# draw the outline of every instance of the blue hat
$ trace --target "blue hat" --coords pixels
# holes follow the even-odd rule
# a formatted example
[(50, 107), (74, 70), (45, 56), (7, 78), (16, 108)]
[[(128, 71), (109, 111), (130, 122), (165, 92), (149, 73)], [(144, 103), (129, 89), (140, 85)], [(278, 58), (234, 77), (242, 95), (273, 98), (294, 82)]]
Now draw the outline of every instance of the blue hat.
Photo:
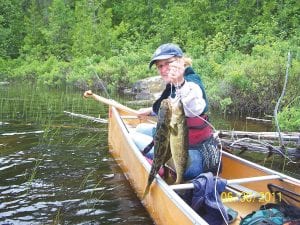
[(175, 56), (182, 57), (183, 55), (183, 53), (180, 47), (177, 45), (171, 43), (167, 43), (162, 45), (157, 48), (149, 64), (149, 66), (150, 70), (152, 66), (155, 62), (157, 60), (167, 59)]

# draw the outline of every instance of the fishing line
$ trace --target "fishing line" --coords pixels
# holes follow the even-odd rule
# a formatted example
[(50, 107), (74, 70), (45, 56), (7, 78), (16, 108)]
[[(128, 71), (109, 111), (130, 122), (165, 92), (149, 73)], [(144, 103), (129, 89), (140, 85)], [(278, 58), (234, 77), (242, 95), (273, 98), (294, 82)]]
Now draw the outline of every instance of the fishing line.
[[(220, 139), (216, 136), (216, 138), (214, 135), (214, 137), (218, 142), (220, 145), (220, 159), (218, 164), (216, 176), (215, 176), (216, 181), (214, 187), (214, 191), (215, 199), (217, 200), (218, 193), (217, 192), (217, 181), (219, 178), (220, 169), (221, 165), (222, 153), (222, 144)], [(202, 120), (206, 123), (213, 129), (214, 133), (216, 133), (216, 130), (214, 126), (209, 122), (200, 116), (198, 115), (187, 107), (183, 101), (182, 103), (184, 107), (185, 105), (185, 109), (186, 109), (192, 114), (196, 117)], [(222, 211), (218, 202), (219, 201), (216, 201), (218, 209), (226, 225), (228, 225), (226, 218)], [(179, 90), (178, 94), (179, 99), (181, 99), (180, 91)], [(176, 88), (175, 86), (176, 90), (177, 92), (179, 89), (178, 87)]]
[(110, 99), (111, 99), (111, 98), (107, 90), (107, 89), (103, 83), (103, 80), (99, 78), (98, 74), (97, 73), (94, 68), (93, 68), (91, 63), (90, 62), (90, 66), (92, 70), (93, 71), (95, 76), (98, 80), (107, 97)]
[(108, 92), (106, 87), (104, 86), (103, 82), (99, 77), (97, 73), (95, 71), (95, 75), (96, 77), (99, 81), (106, 95), (110, 100), (111, 98)]

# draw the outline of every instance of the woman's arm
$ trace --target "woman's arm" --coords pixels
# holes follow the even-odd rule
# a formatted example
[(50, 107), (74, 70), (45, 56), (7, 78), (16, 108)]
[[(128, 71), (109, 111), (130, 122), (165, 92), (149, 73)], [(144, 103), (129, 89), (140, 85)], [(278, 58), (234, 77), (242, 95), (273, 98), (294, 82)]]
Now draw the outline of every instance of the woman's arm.
[(149, 108), (141, 108), (138, 110), (137, 111), (139, 116), (150, 116), (152, 113), (152, 107), (147, 107)]
[(195, 117), (200, 115), (203, 113), (206, 106), (206, 102), (204, 98), (203, 99), (203, 94), (201, 88), (197, 84), (193, 82), (189, 82), (185, 81), (184, 85), (179, 89), (176, 92), (179, 97), (180, 97), (184, 107), (186, 117)]

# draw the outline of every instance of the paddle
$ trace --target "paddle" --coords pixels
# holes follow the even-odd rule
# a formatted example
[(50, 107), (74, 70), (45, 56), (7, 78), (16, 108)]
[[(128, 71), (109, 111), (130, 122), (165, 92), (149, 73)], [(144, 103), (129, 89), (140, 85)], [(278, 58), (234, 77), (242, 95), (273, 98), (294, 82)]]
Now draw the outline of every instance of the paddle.
[[(97, 101), (101, 102), (119, 109), (129, 113), (131, 113), (139, 117), (149, 117), (147, 116), (141, 116), (139, 112), (136, 110), (130, 108), (117, 102), (114, 100), (105, 98), (96, 94), (95, 94), (90, 90), (89, 90), (85, 92), (83, 96), (86, 98), (91, 97), (92, 97)], [(151, 122), (153, 122), (152, 120)]]

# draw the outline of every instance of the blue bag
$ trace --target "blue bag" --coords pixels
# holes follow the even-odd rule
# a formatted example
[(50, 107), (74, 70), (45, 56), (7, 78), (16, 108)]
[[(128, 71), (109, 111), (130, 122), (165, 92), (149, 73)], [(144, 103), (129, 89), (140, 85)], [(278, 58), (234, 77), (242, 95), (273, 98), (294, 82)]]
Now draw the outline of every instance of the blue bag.
[(270, 209), (262, 209), (254, 212), (248, 215), (241, 220), (240, 225), (282, 225), (284, 221), (284, 214), (277, 209), (273, 208), (268, 208)]

